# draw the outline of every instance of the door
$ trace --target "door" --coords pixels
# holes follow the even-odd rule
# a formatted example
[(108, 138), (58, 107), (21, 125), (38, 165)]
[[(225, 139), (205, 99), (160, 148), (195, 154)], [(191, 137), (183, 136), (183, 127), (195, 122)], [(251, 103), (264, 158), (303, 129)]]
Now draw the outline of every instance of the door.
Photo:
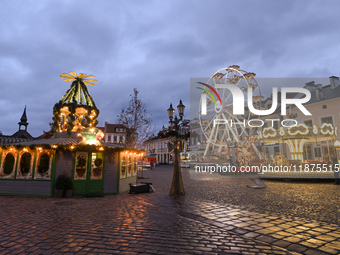
[(103, 182), (104, 160), (103, 153), (97, 152), (80, 152), (76, 152), (74, 172), (73, 177), (74, 189), (73, 191), (75, 195), (99, 195), (103, 194)]

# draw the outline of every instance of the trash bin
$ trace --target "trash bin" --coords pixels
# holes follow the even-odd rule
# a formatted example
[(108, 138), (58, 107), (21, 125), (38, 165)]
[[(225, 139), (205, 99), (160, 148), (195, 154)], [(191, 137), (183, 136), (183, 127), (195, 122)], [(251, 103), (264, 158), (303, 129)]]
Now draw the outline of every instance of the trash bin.
[(153, 192), (154, 190), (152, 186), (152, 183), (143, 183), (142, 181), (142, 183), (134, 185), (133, 186), (130, 182), (129, 186), (130, 184), (130, 189), (129, 193), (131, 194), (133, 193), (135, 194), (140, 193)]

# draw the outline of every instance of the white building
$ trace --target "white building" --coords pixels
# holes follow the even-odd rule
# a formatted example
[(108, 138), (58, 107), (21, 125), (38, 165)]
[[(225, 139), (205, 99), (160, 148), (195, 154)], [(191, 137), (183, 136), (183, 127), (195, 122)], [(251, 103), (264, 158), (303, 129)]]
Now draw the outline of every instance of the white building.
[(103, 127), (97, 127), (100, 129), (104, 132), (105, 136), (104, 137), (104, 141), (108, 143), (114, 143), (121, 144), (125, 144), (127, 139), (128, 133), (128, 128), (123, 124), (110, 124), (107, 122), (105, 122), (105, 126)]
[[(144, 147), (144, 149), (146, 153), (145, 157), (152, 156), (156, 157), (157, 163), (158, 164), (173, 164), (174, 162), (173, 145), (169, 139), (165, 138), (160, 138), (156, 136), (156, 137), (151, 138), (143, 143)], [(183, 120), (180, 124), (180, 129), (181, 134), (185, 134), (185, 132), (189, 131), (190, 127), (189, 128), (190, 121), (188, 120)], [(181, 144), (181, 151), (184, 152), (188, 150), (188, 143), (189, 142), (185, 141)], [(167, 129), (163, 128), (162, 132), (166, 132)]]
[(172, 164), (173, 162), (173, 156), (172, 152), (173, 148), (170, 146), (168, 146), (169, 141), (170, 140), (162, 138), (154, 137), (144, 142), (144, 149), (146, 153), (145, 157), (152, 156), (156, 157), (157, 164)]

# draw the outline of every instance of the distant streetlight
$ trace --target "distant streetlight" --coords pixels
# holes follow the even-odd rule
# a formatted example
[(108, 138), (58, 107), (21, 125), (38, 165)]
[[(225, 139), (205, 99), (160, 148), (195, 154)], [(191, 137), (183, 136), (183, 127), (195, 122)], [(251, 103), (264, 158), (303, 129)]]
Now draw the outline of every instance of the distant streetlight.
[(169, 118), (170, 128), (169, 126), (170, 131), (175, 132), (174, 136), (173, 134), (174, 140), (174, 169), (172, 183), (169, 196), (176, 196), (185, 195), (185, 191), (183, 183), (181, 171), (180, 154), (180, 141), (184, 139), (184, 134), (181, 134), (180, 126), (179, 125), (180, 121), (182, 121), (184, 114), (185, 107), (182, 102), (182, 100), (180, 100), (178, 107), (177, 105), (178, 113), (180, 118), (178, 119), (176, 115), (174, 119), (174, 115), (175, 111), (173, 108), (171, 103), (170, 106), (168, 110), (167, 110)]

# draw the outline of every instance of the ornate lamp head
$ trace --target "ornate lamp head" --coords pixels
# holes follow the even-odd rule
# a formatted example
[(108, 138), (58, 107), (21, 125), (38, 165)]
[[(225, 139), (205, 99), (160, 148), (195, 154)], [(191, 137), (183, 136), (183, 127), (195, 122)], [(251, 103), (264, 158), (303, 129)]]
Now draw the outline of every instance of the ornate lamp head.
[(184, 114), (185, 106), (182, 102), (182, 100), (180, 100), (180, 102), (178, 106), (177, 107), (179, 114), (179, 115), (181, 118)]
[(175, 111), (172, 106), (172, 104), (171, 102), (169, 109), (167, 110), (169, 118), (171, 121), (173, 119), (174, 113)]

